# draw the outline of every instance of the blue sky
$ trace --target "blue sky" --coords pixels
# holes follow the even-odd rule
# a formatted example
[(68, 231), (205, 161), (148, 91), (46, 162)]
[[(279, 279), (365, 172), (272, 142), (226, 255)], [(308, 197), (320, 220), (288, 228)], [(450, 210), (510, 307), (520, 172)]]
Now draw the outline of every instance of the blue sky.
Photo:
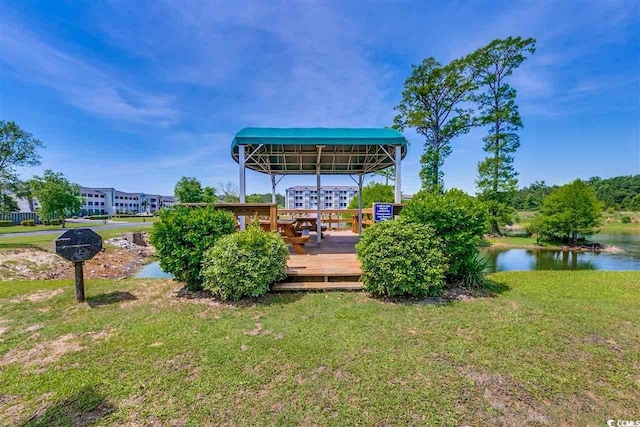
[[(89, 186), (113, 186), (126, 191), (172, 193), (175, 182), (183, 175), (198, 177), (207, 186), (238, 180), (237, 166), (228, 152), (234, 133), (247, 126), (383, 127), (391, 124), (405, 78), (413, 65), (432, 55), (442, 62), (464, 55), (496, 38), (519, 35), (538, 39), (537, 51), (512, 77), (524, 125), (515, 163), (523, 186), (540, 179), (554, 184), (595, 175), (608, 176), (640, 173), (640, 15), (637, 1), (531, 2), (390, 1), (252, 2), (126, 1), (86, 2), (21, 1), (0, 3), (0, 119), (13, 121), (43, 140), (42, 166), (23, 171), (24, 178), (48, 168), (65, 173), (72, 181)], [(474, 193), (477, 164), (484, 156), (481, 148), (484, 129), (477, 129), (453, 142), (453, 152), (444, 166), (446, 185)], [(423, 141), (414, 132), (404, 133), (412, 144), (403, 165), (403, 191), (410, 194), (419, 188), (418, 170)], [(268, 192), (270, 187), (267, 176), (249, 172), (247, 178), (248, 192)], [(314, 178), (286, 177), (280, 187), (314, 183)], [(324, 183), (351, 184), (348, 177), (325, 178)]]

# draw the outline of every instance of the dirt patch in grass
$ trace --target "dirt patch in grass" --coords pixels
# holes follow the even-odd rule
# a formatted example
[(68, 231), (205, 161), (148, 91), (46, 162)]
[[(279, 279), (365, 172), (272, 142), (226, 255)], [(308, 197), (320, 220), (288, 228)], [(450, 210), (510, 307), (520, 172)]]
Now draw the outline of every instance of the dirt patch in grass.
[(549, 425), (547, 410), (543, 402), (539, 402), (528, 393), (522, 384), (505, 376), (473, 370), (470, 366), (462, 370), (474, 383), (478, 391), (483, 397), (487, 404), (492, 408), (491, 415), (493, 425), (507, 426), (518, 425)]
[(62, 289), (54, 289), (49, 291), (38, 291), (32, 294), (22, 296), (18, 298), (14, 298), (9, 301), (13, 303), (30, 302), (34, 303), (46, 301), (54, 297), (63, 293), (65, 291)]
[[(32, 280), (71, 279), (75, 276), (72, 264), (51, 252), (34, 248), (23, 248), (25, 249), (4, 250), (0, 252), (0, 281), (15, 280)], [(140, 267), (146, 263), (155, 252), (154, 248), (134, 245), (128, 248), (105, 245), (106, 250), (99, 253), (93, 258), (85, 263), (84, 274), (86, 279), (113, 278), (123, 278), (133, 276)]]
[(56, 272), (60, 271), (66, 264), (64, 260), (52, 253), (43, 250), (35, 249), (17, 249), (0, 251), (0, 280), (9, 280), (30, 279), (39, 280), (56, 278)]
[(14, 364), (18, 364), (27, 367), (36, 367), (41, 368), (57, 361), (68, 353), (78, 352), (84, 349), (83, 343), (83, 339), (88, 338), (92, 340), (98, 340), (107, 339), (113, 332), (104, 330), (82, 334), (65, 334), (53, 340), (44, 342), (40, 342), (28, 349), (18, 348), (13, 348), (8, 352), (4, 356), (0, 361), (0, 366), (6, 366)]

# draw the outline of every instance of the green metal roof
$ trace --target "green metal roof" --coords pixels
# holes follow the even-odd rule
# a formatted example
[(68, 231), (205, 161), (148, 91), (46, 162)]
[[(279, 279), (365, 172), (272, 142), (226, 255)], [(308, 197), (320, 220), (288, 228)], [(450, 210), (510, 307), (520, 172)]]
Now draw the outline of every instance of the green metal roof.
[(274, 174), (315, 174), (318, 166), (321, 174), (359, 174), (368, 173), (387, 168), (394, 164), (395, 146), (401, 146), (402, 159), (406, 155), (407, 141), (401, 133), (391, 128), (244, 128), (236, 134), (231, 146), (231, 155), (238, 162), (238, 145), (246, 146), (246, 167), (259, 172)]

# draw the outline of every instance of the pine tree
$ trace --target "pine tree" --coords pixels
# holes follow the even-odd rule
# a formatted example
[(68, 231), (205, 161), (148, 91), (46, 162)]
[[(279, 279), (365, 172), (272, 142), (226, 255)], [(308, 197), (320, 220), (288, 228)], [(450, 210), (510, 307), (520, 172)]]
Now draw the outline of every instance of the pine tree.
[(480, 112), (476, 119), (476, 125), (489, 127), (489, 132), (484, 138), (484, 151), (488, 154), (487, 158), (479, 163), (477, 185), (480, 198), (485, 202), (489, 211), (491, 232), (500, 235), (499, 225), (508, 221), (512, 211), (512, 199), (517, 187), (517, 173), (514, 167), (514, 154), (521, 144), (517, 132), (523, 126), (516, 102), (516, 90), (507, 83), (507, 79), (526, 58), (526, 54), (534, 54), (536, 40), (510, 37), (505, 39), (497, 39), (470, 55), (470, 63), (480, 90), (473, 98)]

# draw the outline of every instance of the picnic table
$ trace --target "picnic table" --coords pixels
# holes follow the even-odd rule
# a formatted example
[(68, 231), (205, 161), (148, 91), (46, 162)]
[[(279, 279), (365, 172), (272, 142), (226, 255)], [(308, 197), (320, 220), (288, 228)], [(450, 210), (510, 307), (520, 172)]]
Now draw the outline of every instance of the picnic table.
[[(277, 220), (277, 228), (285, 243), (291, 243), (297, 254), (304, 254), (304, 250), (302, 247), (309, 239), (308, 231), (306, 235), (296, 228), (296, 220)], [(263, 229), (267, 231), (271, 230), (269, 221), (260, 221), (260, 224)]]
[[(318, 223), (317, 221), (317, 217), (298, 216), (293, 218), (294, 224), (295, 229), (299, 231), (304, 230), (312, 231), (317, 232), (317, 227)], [(326, 226), (322, 226), (321, 231), (321, 237), (325, 237), (322, 232), (326, 229)]]

